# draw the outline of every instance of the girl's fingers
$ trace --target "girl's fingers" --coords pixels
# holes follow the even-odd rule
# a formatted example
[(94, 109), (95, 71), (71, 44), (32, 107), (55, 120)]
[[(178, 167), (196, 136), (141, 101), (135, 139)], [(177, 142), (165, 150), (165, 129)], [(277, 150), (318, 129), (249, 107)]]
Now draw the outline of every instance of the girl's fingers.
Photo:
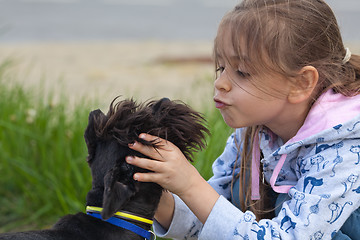
[(133, 179), (134, 177), (134, 180), (141, 182), (158, 182), (158, 175), (156, 173), (152, 173), (150, 172), (148, 173), (138, 173), (134, 174)]
[(130, 156), (126, 157), (126, 162), (129, 164), (134, 165), (141, 168), (149, 170), (155, 172), (159, 172), (157, 171), (161, 170), (161, 163), (158, 161), (145, 158), (133, 157), (134, 156)]
[(136, 142), (132, 144), (128, 147), (147, 156), (153, 159), (161, 160), (161, 156), (157, 150), (150, 146), (146, 146), (140, 143), (140, 142)]
[(142, 133), (139, 135), (139, 138), (143, 139), (147, 141), (153, 141), (159, 139), (161, 140), (161, 138), (148, 134)]
[(158, 183), (160, 175), (162, 175), (158, 173), (161, 172), (161, 162), (144, 158), (133, 157), (130, 156), (126, 158), (127, 163), (137, 166), (141, 168), (146, 169), (151, 171), (153, 172), (141, 173), (135, 173), (133, 177), (135, 181), (144, 182), (156, 182)]
[[(161, 160), (162, 158), (161, 154), (159, 154), (159, 149), (156, 149), (152, 147), (146, 146), (140, 143), (140, 142), (136, 142), (134, 143), (129, 145), (129, 149), (130, 148), (143, 154), (154, 159)], [(140, 138), (141, 138), (147, 141), (157, 141), (160, 145), (165, 146), (167, 142), (164, 140), (158, 137), (153, 136), (148, 134), (140, 134)]]

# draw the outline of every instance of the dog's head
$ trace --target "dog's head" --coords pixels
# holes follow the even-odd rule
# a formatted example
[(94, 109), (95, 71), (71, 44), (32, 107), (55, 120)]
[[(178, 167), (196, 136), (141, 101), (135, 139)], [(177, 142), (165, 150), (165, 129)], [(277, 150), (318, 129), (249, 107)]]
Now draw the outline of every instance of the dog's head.
[[(148, 133), (152, 135), (158, 136), (175, 144), (184, 154), (190, 161), (192, 158), (192, 153), (204, 147), (206, 134), (209, 133), (207, 129), (204, 125), (205, 121), (203, 117), (183, 103), (174, 101), (165, 98), (158, 101), (152, 101), (142, 104), (138, 104), (132, 100), (124, 100), (116, 103), (116, 99), (111, 103), (109, 111), (106, 115), (99, 110), (92, 111), (89, 116), (89, 122), (85, 132), (85, 139), (88, 149), (88, 162), (92, 171), (93, 183), (92, 189), (93, 197), (96, 196), (95, 204), (102, 204), (103, 208), (102, 215), (103, 219), (107, 219), (127, 205), (132, 205), (128, 202), (138, 202), (142, 205), (155, 205), (152, 210), (155, 211), (160, 198), (162, 189), (159, 185), (152, 183), (142, 183), (134, 181), (132, 176), (135, 172), (146, 171), (125, 163), (125, 157), (130, 155), (137, 156), (143, 155), (128, 148), (128, 144), (137, 141), (149, 146), (156, 148), (162, 147), (156, 141), (148, 142), (139, 138), (139, 133)], [(94, 199), (90, 200), (94, 203)]]

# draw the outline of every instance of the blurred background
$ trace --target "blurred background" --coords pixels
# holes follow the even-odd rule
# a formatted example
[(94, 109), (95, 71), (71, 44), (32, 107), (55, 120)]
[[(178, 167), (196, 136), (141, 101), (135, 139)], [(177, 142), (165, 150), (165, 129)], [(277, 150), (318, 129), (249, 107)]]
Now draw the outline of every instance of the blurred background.
[[(0, 190), (0, 232), (49, 227), (62, 215), (84, 210), (85, 196), (90, 187), (90, 172), (85, 160), (87, 152), (83, 137), (89, 111), (100, 107), (105, 113), (112, 99), (120, 94), (124, 98), (133, 97), (141, 101), (151, 98), (169, 97), (182, 100), (205, 114), (212, 134), (208, 139), (208, 148), (196, 156), (195, 166), (205, 178), (211, 177), (211, 163), (220, 153), (231, 130), (226, 127), (218, 113), (213, 107), (212, 94), (214, 67), (211, 60), (213, 39), (222, 16), (236, 4), (239, 0), (0, 0)], [(360, 52), (360, 32), (357, 27), (360, 22), (360, 0), (328, 0), (336, 15), (346, 44), (355, 54)]]
[[(196, 102), (205, 98), (211, 100), (211, 82), (208, 87), (203, 85), (203, 78), (213, 77), (213, 66), (211, 62), (212, 44), (220, 18), (238, 1), (232, 0), (218, 1), (212, 0), (62, 0), (0, 0), (0, 49), (2, 58), (11, 56), (17, 65), (18, 74), (24, 74), (18, 78), (23, 80), (25, 85), (35, 85), (41, 80), (45, 90), (61, 88), (68, 92), (70, 98), (87, 97), (102, 98), (105, 106), (114, 96), (121, 95), (125, 97), (134, 96), (143, 100), (145, 99), (164, 96)], [(197, 88), (196, 94), (200, 98), (194, 99), (193, 88)], [(200, 84), (204, 88), (198, 88)]]
[[(201, 79), (205, 77), (213, 77), (213, 66), (211, 62), (212, 44), (220, 18), (236, 4), (239, 0), (85, 0), (0, 0), (0, 58), (12, 57), (17, 66), (19, 77), (27, 85), (33, 85), (41, 81), (45, 90), (60, 88), (68, 92), (70, 98), (99, 96), (107, 104), (115, 95), (134, 96), (143, 99), (164, 96), (192, 101), (195, 105), (200, 99), (193, 99), (194, 95), (192, 89), (196, 88), (197, 92), (196, 97), (211, 98), (211, 88), (203, 84)], [(338, 18), (344, 38), (348, 45), (356, 45), (360, 38), (360, 31), (356, 30), (360, 19), (360, 2), (356, 0), (329, 0), (328, 2), (333, 8)], [(199, 84), (204, 87), (197, 89)]]
[[(142, 40), (164, 40), (187, 41), (200, 40), (211, 41), (215, 36), (217, 25), (224, 13), (232, 8), (240, 0), (134, 0), (130, 1), (124, 0), (0, 0), (1, 7), (0, 14), (1, 26), (3, 33), (0, 39), (1, 42), (21, 43), (54, 41), (58, 42), (81, 41)], [(350, 41), (359, 39), (360, 34), (356, 27), (359, 21), (360, 2), (356, 0), (328, 0), (327, 2), (333, 9), (338, 18), (345, 39)]]
[(223, 1), (213, 0), (134, 0), (130, 1), (122, 0), (1, 0), (1, 15), (3, 23), (9, 30), (2, 38), (3, 42), (83, 41), (104, 40), (149, 40), (153, 39), (160, 40), (211, 40), (215, 33), (217, 23), (225, 12), (236, 4), (237, 0), (227, 0)]

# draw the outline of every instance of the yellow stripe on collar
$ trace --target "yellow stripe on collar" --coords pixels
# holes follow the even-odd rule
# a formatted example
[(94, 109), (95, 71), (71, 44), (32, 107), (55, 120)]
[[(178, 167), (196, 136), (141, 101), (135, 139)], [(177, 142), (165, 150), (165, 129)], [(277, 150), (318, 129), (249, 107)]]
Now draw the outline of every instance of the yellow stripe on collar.
[[(117, 212), (113, 215), (116, 217), (128, 219), (140, 222), (145, 223), (152, 225), (153, 223), (153, 221), (149, 219), (145, 218), (132, 214), (126, 212), (122, 212), (120, 211), (118, 212)], [(104, 208), (89, 206), (87, 206), (86, 209), (87, 212), (95, 212), (100, 213), (103, 209)]]

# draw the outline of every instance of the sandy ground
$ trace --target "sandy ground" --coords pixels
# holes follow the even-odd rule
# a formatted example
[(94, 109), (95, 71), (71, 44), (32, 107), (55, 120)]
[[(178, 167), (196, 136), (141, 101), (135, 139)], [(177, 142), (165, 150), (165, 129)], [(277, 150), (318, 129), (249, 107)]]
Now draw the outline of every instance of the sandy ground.
[[(141, 101), (151, 98), (155, 99), (163, 97), (182, 100), (195, 107), (205, 104), (212, 104), (214, 67), (211, 61), (212, 49), (212, 42), (174, 42), (141, 41), (137, 42), (110, 42), (66, 43), (8, 44), (0, 44), (0, 61), (10, 57), (15, 61), (11, 71), (15, 76), (12, 81), (20, 81), (26, 86), (31, 86), (48, 92), (54, 90), (56, 100), (60, 93), (65, 93), (71, 102), (75, 102), (82, 98), (90, 99), (95, 98), (99, 100), (100, 108), (106, 108), (113, 98), (120, 95), (124, 98), (133, 97)], [(347, 43), (353, 53), (360, 54), (360, 44)]]
[(174, 42), (143, 41), (139, 42), (111, 42), (65, 43), (9, 44), (0, 44), (0, 61), (9, 58), (13, 59), (14, 64), (10, 71), (15, 76), (12, 81), (20, 81), (26, 86), (30, 86), (43, 90), (47, 93), (54, 90), (56, 100), (60, 93), (65, 93), (73, 103), (84, 97), (88, 99), (97, 98), (103, 107), (107, 106), (115, 96), (121, 95), (125, 98), (132, 97), (141, 101), (154, 98), (168, 97), (172, 99), (180, 99), (192, 105), (199, 106), (197, 102), (207, 102), (212, 103), (212, 81), (214, 74), (214, 67), (211, 61), (212, 49), (212, 42)]

